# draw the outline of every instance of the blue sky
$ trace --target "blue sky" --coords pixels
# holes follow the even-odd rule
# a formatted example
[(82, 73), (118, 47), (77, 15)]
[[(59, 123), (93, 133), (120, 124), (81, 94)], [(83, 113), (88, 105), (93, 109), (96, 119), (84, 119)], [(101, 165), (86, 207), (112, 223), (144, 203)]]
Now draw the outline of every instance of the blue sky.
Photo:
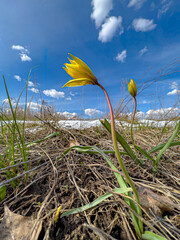
[[(70, 78), (62, 68), (67, 59), (69, 52), (85, 61), (91, 68), (101, 84), (107, 89), (114, 107), (117, 107), (121, 99), (125, 98), (129, 111), (132, 106), (130, 97), (127, 91), (127, 83), (132, 77), (138, 85), (138, 109), (145, 113), (151, 109), (169, 108), (174, 106), (180, 97), (180, 76), (179, 72), (180, 68), (180, 0), (94, 0), (90, 1), (84, 0), (37, 0), (26, 1), (22, 0), (0, 0), (0, 6), (1, 11), (0, 18), (0, 74), (5, 76), (11, 97), (16, 101), (26, 81), (31, 68), (37, 66), (32, 72), (28, 92), (28, 101), (33, 97), (32, 109), (41, 105), (42, 98), (50, 105), (55, 105), (57, 111), (75, 113), (85, 116), (93, 116), (107, 112), (107, 106), (103, 92), (95, 86), (90, 86), (71, 88), (61, 88)], [(0, 99), (1, 105), (7, 97), (3, 83), (3, 79), (1, 76), (0, 85), (1, 90)], [(24, 94), (21, 99), (22, 105), (25, 100)], [(175, 73), (166, 75), (166, 71)], [(37, 86), (33, 85), (36, 78)], [(158, 81), (158, 75), (163, 75)]]

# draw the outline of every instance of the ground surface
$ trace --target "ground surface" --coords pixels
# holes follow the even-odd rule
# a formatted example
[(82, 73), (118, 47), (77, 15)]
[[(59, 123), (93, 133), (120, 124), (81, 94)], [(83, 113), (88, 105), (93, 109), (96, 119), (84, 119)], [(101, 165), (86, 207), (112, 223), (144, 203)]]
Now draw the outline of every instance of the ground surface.
[[(113, 173), (103, 158), (99, 155), (92, 155), (80, 153), (74, 150), (65, 156), (60, 155), (73, 143), (72, 138), (79, 145), (97, 146), (103, 150), (113, 150), (113, 147), (110, 134), (105, 130), (99, 127), (82, 130), (74, 130), (56, 129), (46, 125), (34, 131), (27, 131), (25, 137), (27, 142), (41, 139), (54, 132), (59, 131), (59, 135), (50, 138), (40, 143), (30, 147), (29, 160), (34, 160), (29, 163), (28, 169), (39, 168), (29, 173), (28, 177), (22, 175), (18, 188), (15, 190), (8, 184), (6, 198), (0, 205), (0, 219), (3, 219), (4, 207), (5, 203), (12, 212), (27, 216), (31, 216), (35, 219), (39, 217), (43, 219), (43, 227), (39, 239), (60, 239), (64, 240), (73, 239), (88, 239), (92, 240), (101, 239), (137, 239), (135, 233), (129, 212), (128, 207), (125, 203), (122, 196), (114, 195), (106, 200), (96, 207), (84, 212), (60, 218), (55, 225), (54, 218), (58, 207), (62, 205), (61, 213), (74, 208), (82, 206), (94, 200), (114, 188), (119, 187), (116, 179)], [(129, 174), (132, 178), (139, 192), (143, 210), (143, 215), (146, 230), (151, 230), (151, 226), (158, 233), (163, 235), (168, 239), (180, 239), (180, 214), (180, 186), (179, 182), (180, 172), (180, 147), (175, 146), (168, 149), (163, 156), (156, 175), (153, 174), (153, 168), (150, 160), (145, 160), (143, 166), (136, 165), (130, 157), (123, 155), (122, 157)], [(149, 150), (158, 144), (166, 142), (172, 132), (169, 130), (143, 128), (136, 131), (134, 136), (136, 144), (145, 150)], [(129, 131), (119, 129), (129, 143), (131, 144), (130, 135)], [(110, 159), (119, 169), (116, 158), (113, 154), (109, 154)], [(0, 182), (6, 179), (2, 173), (0, 177)], [(23, 173), (24, 169), (21, 165), (19, 172)], [(140, 159), (144, 158), (140, 155)], [(123, 150), (120, 145), (120, 150)]]

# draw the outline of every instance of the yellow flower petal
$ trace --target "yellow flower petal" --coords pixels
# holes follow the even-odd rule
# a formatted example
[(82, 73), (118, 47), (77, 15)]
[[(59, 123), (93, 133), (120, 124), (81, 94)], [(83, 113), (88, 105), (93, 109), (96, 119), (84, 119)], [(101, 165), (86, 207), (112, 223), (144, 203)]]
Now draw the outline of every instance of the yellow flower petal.
[(81, 78), (77, 79), (74, 79), (67, 82), (62, 88), (67, 87), (71, 87), (82, 86), (90, 84), (91, 85), (95, 85), (93, 80), (86, 78)]
[(56, 224), (57, 222), (59, 217), (60, 211), (62, 207), (61, 205), (57, 210), (54, 220)]
[(62, 87), (66, 87), (83, 86), (89, 84), (95, 85), (98, 83), (97, 79), (89, 67), (80, 59), (76, 57), (71, 54), (68, 54), (73, 58), (71, 59), (68, 58), (70, 63), (65, 63), (63, 69), (74, 79), (72, 80), (71, 80), (66, 84)]
[(94, 76), (93, 72), (91, 70), (86, 63), (85, 63), (80, 59), (77, 57), (76, 57), (69, 53), (69, 54), (73, 59), (74, 61), (86, 69), (88, 70), (86, 71), (88, 71)]

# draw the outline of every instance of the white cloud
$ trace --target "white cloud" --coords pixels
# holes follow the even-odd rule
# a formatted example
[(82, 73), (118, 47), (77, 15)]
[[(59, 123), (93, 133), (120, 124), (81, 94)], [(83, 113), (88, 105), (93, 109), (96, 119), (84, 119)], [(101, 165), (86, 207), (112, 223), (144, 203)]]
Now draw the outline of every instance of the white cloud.
[(54, 89), (50, 89), (48, 90), (43, 90), (43, 93), (47, 96), (48, 96), (59, 99), (60, 98), (64, 98), (64, 94), (65, 96), (64, 92), (57, 91)]
[(68, 97), (64, 99), (67, 100), (71, 101), (73, 99), (71, 97)]
[(27, 49), (20, 45), (13, 45), (10, 47), (14, 50), (21, 51), (19, 52), (25, 53), (29, 53), (28, 49)]
[(22, 62), (28, 61), (32, 61), (32, 60), (28, 55), (24, 53), (20, 53), (20, 57)]
[(102, 114), (103, 112), (99, 110), (93, 109), (92, 109), (88, 108), (90, 109), (85, 109), (84, 112), (86, 115), (90, 116)]
[(172, 90), (172, 91), (167, 93), (167, 95), (176, 95), (180, 96), (180, 90), (176, 89)]
[(69, 94), (72, 96), (75, 96), (75, 93), (70, 92)]
[(156, 120), (161, 119), (167, 119), (173, 117), (177, 117), (180, 113), (180, 108), (176, 108), (170, 107), (168, 108), (163, 108), (155, 110), (150, 109), (146, 114), (147, 114), (147, 118)]
[(21, 77), (18, 75), (14, 75), (14, 77), (17, 81), (21, 81)]
[(30, 57), (26, 54), (29, 54), (29, 50), (20, 45), (13, 45), (10, 47), (14, 50), (16, 50), (20, 52), (19, 54), (20, 56), (21, 61), (23, 62), (28, 61), (32, 61), (31, 57)]
[(27, 89), (35, 93), (39, 93), (39, 90), (36, 88), (31, 88)]
[(170, 84), (170, 88), (173, 89), (178, 89), (178, 83), (174, 81)]
[(130, 0), (129, 5), (128, 3), (128, 7), (135, 7), (135, 9), (137, 9), (141, 8), (144, 3), (145, 2), (148, 0)]
[(161, 16), (166, 14), (166, 13), (169, 9), (172, 4), (172, 0), (167, 0), (160, 2), (163, 4), (161, 8), (158, 10), (158, 14), (157, 17), (160, 18)]
[(179, 87), (177, 82), (173, 81), (170, 85), (170, 89), (171, 87), (172, 91), (168, 92), (167, 95), (176, 95), (180, 96), (180, 92)]
[(111, 16), (113, 17), (109, 17), (102, 26), (102, 28), (99, 33), (98, 40), (100, 40), (102, 42), (107, 42), (111, 41), (114, 36), (117, 32), (118, 28), (120, 30), (119, 34), (122, 34), (123, 32), (122, 22), (122, 18), (120, 15), (119, 17)]
[[(3, 102), (3, 104), (8, 105), (9, 105), (9, 99), (4, 99)], [(12, 106), (16, 106), (16, 104), (15, 100), (11, 98), (11, 102)]]
[(101, 25), (104, 21), (106, 17), (107, 17), (109, 13), (113, 8), (113, 0), (92, 0), (91, 5), (92, 3), (93, 9), (93, 13), (92, 11), (91, 17), (94, 21), (95, 19), (95, 24), (97, 28), (101, 26)]
[(157, 25), (157, 24), (152, 23), (155, 21), (153, 19), (149, 20), (151, 19), (137, 18), (139, 19), (134, 19), (132, 23), (133, 27), (134, 27), (135, 31), (140, 32), (138, 31), (144, 32), (151, 31), (155, 29)]
[(73, 112), (74, 113), (70, 113), (66, 111), (64, 112), (58, 112), (56, 113), (60, 116), (63, 116), (69, 119), (74, 118), (78, 116), (77, 113)]
[(127, 56), (127, 52), (128, 51), (124, 50), (120, 53), (119, 52), (115, 59), (119, 62), (125, 63), (124, 62)]
[(30, 87), (34, 86), (34, 83), (32, 81), (28, 81), (28, 86)]
[(28, 102), (27, 105), (27, 107), (31, 109), (32, 110), (38, 110), (43, 106), (41, 104), (33, 102)]
[(144, 55), (148, 50), (147, 46), (144, 47), (144, 48), (139, 51), (139, 55), (140, 57)]

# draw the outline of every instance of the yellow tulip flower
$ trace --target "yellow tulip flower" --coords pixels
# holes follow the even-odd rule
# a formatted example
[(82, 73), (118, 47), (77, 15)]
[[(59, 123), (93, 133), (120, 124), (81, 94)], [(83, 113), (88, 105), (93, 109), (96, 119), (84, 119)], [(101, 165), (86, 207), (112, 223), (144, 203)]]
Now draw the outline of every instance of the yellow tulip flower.
[(132, 78), (129, 84), (128, 82), (128, 90), (129, 92), (132, 96), (133, 97), (135, 98), (137, 94), (137, 88), (135, 83), (133, 79)]
[(97, 85), (98, 82), (97, 79), (87, 64), (85, 64), (82, 60), (77, 57), (76, 57), (69, 53), (69, 54), (72, 58), (73, 59), (69, 59), (70, 63), (65, 63), (63, 68), (73, 79), (67, 82), (63, 87), (69, 87), (82, 86), (90, 84), (93, 85)]

